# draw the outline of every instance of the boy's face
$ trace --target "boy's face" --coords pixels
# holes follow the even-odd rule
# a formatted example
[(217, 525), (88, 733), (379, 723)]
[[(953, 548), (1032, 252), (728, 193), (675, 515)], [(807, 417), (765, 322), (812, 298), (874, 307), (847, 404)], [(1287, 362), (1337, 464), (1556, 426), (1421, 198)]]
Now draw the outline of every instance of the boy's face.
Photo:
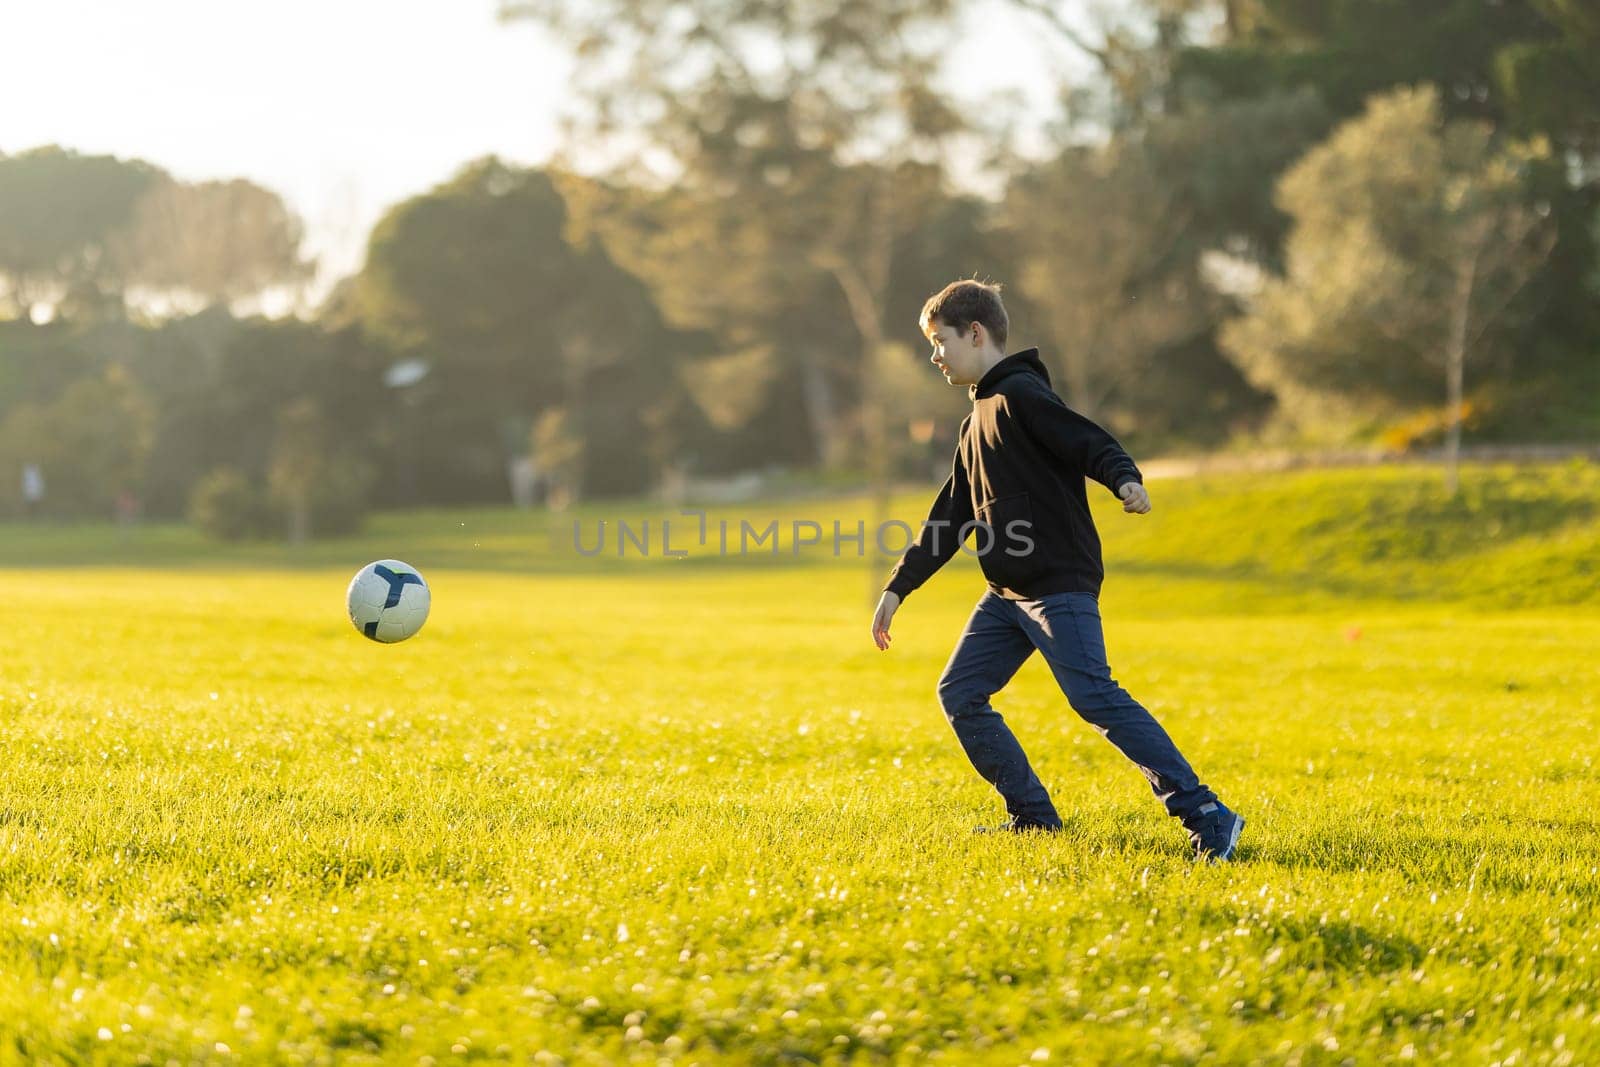
[(929, 360), (944, 373), (949, 385), (969, 385), (977, 382), (985, 366), (984, 349), (987, 338), (983, 327), (975, 322), (960, 331), (935, 319), (926, 323), (926, 334), (934, 348)]

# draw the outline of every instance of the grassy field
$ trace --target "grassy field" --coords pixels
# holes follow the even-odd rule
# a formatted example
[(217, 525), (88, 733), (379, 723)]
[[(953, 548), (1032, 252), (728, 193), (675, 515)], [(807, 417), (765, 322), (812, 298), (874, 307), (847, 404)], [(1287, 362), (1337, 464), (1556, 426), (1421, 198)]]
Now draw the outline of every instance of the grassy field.
[[(1574, 466), (1471, 471), (1462, 497), (1445, 501), (1434, 472), (1401, 469), (1154, 484), (1154, 514), (1127, 518), (1097, 493), (1108, 561), (1107, 636), (1117, 677), (1161, 718), (1208, 782), (1250, 818), (1239, 864), (1197, 868), (1140, 776), (1073, 714), (1036, 657), (999, 698), (1068, 825), (1062, 836), (1017, 840), (970, 833), (1002, 813), (966, 761), (933, 697), (939, 671), (981, 587), (974, 561), (960, 558), (906, 602), (886, 654), (868, 637), (868, 561), (817, 551), (769, 556), (581, 560), (560, 544), (567, 518), (487, 511), (379, 517), (362, 536), (307, 548), (206, 545), (182, 528), (0, 528), (0, 1062), (737, 1062), (1582, 1064), (1600, 1062), (1599, 657), (1600, 471)], [(342, 617), (344, 584), (360, 564), (385, 555), (408, 559), (430, 577), (435, 613), (416, 640), (388, 648), (362, 640)], [(815, 499), (717, 513), (854, 523), (861, 501)], [(672, 515), (644, 503), (578, 517)], [(900, 497), (896, 514), (915, 522), (927, 492)]]

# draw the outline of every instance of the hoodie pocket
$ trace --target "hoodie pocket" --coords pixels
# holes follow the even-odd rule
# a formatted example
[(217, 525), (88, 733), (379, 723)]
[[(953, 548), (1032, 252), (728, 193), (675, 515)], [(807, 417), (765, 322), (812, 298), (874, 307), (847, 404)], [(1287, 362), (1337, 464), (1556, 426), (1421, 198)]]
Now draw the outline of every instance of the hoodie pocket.
[(978, 530), (975, 534), (975, 545), (980, 554), (980, 566), (988, 579), (1003, 587), (1020, 591), (1023, 585), (1043, 572), (1046, 564), (1027, 493), (1018, 493), (992, 499), (978, 507), (975, 517), (990, 528), (990, 535)]

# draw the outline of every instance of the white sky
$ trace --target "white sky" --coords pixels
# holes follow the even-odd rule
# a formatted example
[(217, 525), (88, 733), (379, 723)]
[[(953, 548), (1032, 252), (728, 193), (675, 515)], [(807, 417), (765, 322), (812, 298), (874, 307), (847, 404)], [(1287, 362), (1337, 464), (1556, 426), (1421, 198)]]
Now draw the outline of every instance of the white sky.
[[(325, 282), (359, 267), (367, 231), (389, 205), (441, 182), (468, 160), (491, 152), (524, 165), (544, 162), (555, 148), (571, 60), (544, 32), (529, 22), (498, 23), (491, 0), (0, 0), (0, 151), (11, 153), (51, 142), (83, 152), (138, 156), (186, 180), (245, 177), (280, 192), (306, 222), (309, 252), (322, 258)], [(990, 10), (973, 22), (972, 52), (996, 56), (986, 89), (1021, 88), (1041, 110), (1051, 102), (1042, 72), (1070, 58), (1042, 43), (1036, 27)]]

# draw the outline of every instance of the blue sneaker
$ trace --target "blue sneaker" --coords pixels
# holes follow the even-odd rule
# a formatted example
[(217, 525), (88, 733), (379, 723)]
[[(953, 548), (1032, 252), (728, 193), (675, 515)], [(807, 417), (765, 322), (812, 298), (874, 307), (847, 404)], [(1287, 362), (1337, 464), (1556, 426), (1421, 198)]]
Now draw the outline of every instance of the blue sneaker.
[(1208, 862), (1219, 862), (1230, 861), (1234, 858), (1238, 840), (1245, 822), (1243, 817), (1229, 809), (1219, 801), (1213, 801), (1202, 806), (1186, 823), (1196, 859)]

